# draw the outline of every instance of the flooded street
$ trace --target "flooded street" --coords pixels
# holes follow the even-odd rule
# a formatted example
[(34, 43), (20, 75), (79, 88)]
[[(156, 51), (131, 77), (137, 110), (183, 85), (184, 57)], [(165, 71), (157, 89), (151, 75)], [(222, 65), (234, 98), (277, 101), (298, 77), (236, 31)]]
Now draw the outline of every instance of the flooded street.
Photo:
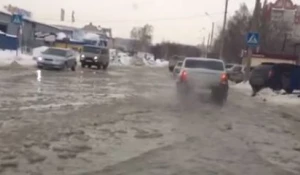
[(107, 72), (90, 69), (79, 69), (75, 72), (69, 71), (52, 71), (29, 69), (14, 71), (0, 70), (0, 174), (7, 175), (99, 175), (172, 175), (179, 174), (190, 175), (194, 174), (215, 175), (300, 175), (300, 110), (295, 107), (272, 106), (235, 91), (230, 90), (227, 105), (220, 107), (210, 103), (208, 97), (200, 98), (196, 97), (189, 103), (180, 103), (176, 97), (175, 84), (173, 79), (166, 68), (132, 67), (110, 66)]

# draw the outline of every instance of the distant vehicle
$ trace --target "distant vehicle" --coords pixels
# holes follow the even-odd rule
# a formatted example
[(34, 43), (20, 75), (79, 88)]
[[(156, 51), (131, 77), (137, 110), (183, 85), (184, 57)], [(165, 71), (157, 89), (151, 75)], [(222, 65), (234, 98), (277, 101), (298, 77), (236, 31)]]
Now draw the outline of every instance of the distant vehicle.
[(185, 57), (183, 56), (179, 56), (175, 55), (170, 58), (169, 59), (169, 71), (172, 72), (173, 72), (173, 70), (176, 65), (178, 61), (183, 61)]
[(62, 69), (66, 69), (71, 68), (72, 71), (75, 71), (77, 64), (76, 57), (76, 53), (72, 49), (68, 49), (51, 47), (42, 52), (41, 56), (36, 59), (38, 68), (47, 68)]
[(202, 91), (206, 91), (208, 90), (211, 94), (214, 101), (222, 105), (227, 99), (229, 86), (228, 85), (228, 79), (223, 60), (208, 58), (191, 58), (187, 57), (183, 62), (182, 68), (176, 82), (177, 87), (177, 91), (180, 97), (184, 97), (191, 93), (197, 93)]
[(239, 83), (243, 81), (244, 77), (244, 67), (243, 65), (235, 64), (226, 64), (226, 71), (228, 75), (229, 80), (235, 82), (235, 83)]
[(84, 69), (85, 66), (88, 66), (90, 69), (92, 66), (96, 66), (98, 70), (99, 69), (102, 68), (105, 70), (106, 70), (109, 64), (109, 49), (107, 48), (95, 46), (89, 45), (85, 45), (82, 50), (82, 52), (80, 58), (81, 65)]
[(181, 61), (177, 62), (177, 63), (173, 71), (173, 75), (174, 77), (178, 76), (178, 75), (180, 72), (183, 62)]

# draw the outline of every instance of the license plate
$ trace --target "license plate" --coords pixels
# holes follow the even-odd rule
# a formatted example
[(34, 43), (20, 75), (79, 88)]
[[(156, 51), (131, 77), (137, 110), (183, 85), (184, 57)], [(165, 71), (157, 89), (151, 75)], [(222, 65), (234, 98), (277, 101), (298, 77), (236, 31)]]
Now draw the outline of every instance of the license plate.
[(93, 62), (91, 60), (87, 60), (84, 62)]

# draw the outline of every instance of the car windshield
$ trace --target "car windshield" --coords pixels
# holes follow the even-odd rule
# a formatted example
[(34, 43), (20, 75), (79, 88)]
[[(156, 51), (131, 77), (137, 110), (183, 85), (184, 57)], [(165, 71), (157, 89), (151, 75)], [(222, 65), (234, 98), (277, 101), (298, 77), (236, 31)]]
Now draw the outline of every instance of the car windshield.
[(96, 54), (100, 53), (101, 49), (102, 48), (94, 47), (89, 47), (85, 46), (83, 49), (83, 52), (95, 53)]
[(222, 71), (224, 70), (223, 63), (219, 61), (207, 60), (201, 60), (187, 59), (185, 62), (185, 67), (188, 68), (200, 68), (213, 70), (217, 70)]
[(47, 49), (45, 52), (42, 53), (46, 54), (58, 56), (66, 56), (67, 54), (67, 50), (58, 49), (52, 48)]

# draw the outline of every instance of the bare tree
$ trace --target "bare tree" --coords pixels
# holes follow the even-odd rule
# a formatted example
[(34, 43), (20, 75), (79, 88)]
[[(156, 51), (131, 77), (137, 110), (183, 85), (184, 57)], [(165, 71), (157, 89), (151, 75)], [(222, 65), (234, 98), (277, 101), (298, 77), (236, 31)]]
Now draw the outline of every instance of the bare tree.
[[(263, 5), (259, 2), (253, 15), (252, 16), (245, 4), (241, 4), (240, 8), (235, 13), (228, 21), (227, 28), (224, 34), (225, 35), (224, 56), (225, 60), (231, 62), (235, 62), (239, 63), (242, 61), (241, 57), (241, 53), (243, 49), (247, 49), (246, 40), (246, 34), (250, 31), (251, 21), (254, 21), (255, 21), (255, 27), (260, 34), (260, 41), (259, 52), (262, 53), (293, 53), (293, 48), (291, 43), (289, 39), (290, 34), (292, 30), (291, 26), (288, 22), (284, 21), (272, 21), (268, 13), (267, 4), (266, 0)], [(213, 53), (217, 53), (220, 48), (221, 32), (215, 41), (213, 48)], [(254, 20), (251, 19), (255, 18)]]
[[(246, 48), (246, 44), (245, 39), (246, 34), (249, 29), (249, 25), (251, 17), (251, 15), (246, 4), (241, 4), (240, 8), (235, 13), (228, 21), (227, 26), (227, 28), (224, 33), (224, 43), (225, 41), (224, 48), (224, 57), (226, 61), (231, 62), (241, 62), (240, 54), (242, 50)], [(217, 53), (220, 48), (220, 47), (221, 33), (220, 33), (213, 47), (213, 52)]]
[(134, 27), (131, 31), (130, 36), (131, 34), (131, 39), (133, 39), (133, 48), (135, 48), (135, 51), (149, 51), (150, 47), (152, 43), (153, 35), (153, 26), (147, 24), (142, 27)]
[(289, 42), (289, 34), (290, 34), (292, 30), (292, 26), (288, 22), (281, 20), (283, 21), (272, 21), (269, 16), (268, 13), (267, 1), (264, 2), (264, 3), (260, 14), (259, 31), (261, 37), (260, 50), (261, 52), (274, 53), (292, 53), (293, 49), (288, 42)]

